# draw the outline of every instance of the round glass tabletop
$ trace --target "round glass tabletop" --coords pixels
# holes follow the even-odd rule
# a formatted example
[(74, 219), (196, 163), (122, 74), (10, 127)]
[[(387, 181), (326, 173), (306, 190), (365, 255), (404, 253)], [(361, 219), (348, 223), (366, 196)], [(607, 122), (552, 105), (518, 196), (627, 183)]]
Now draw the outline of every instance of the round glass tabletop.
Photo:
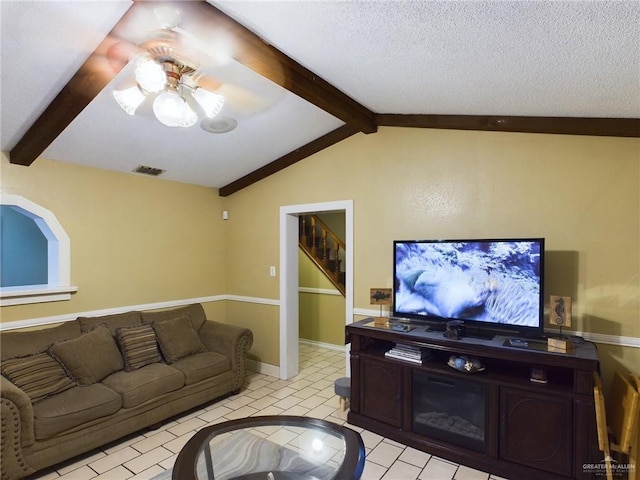
[(351, 429), (319, 419), (293, 416), (258, 416), (225, 422), (203, 428), (189, 440), (177, 457), (172, 474), (172, 479), (189, 480), (301, 480), (360, 479), (364, 466), (365, 452), (361, 436)]

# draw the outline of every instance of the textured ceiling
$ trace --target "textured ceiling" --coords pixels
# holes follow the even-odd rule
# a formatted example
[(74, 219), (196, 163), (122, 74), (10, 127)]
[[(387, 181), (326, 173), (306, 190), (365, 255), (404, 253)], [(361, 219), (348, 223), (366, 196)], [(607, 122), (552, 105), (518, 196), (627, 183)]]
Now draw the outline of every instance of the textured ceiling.
[[(268, 1), (213, 1), (209, 2), (374, 113), (640, 118), (640, 1)], [(154, 120), (147, 105), (134, 117), (127, 116), (116, 105), (110, 93), (131, 80), (131, 67), (122, 70), (43, 153), (42, 157), (129, 173), (141, 163), (168, 170), (162, 178), (220, 188), (345, 124), (344, 122), (232, 60), (203, 66), (206, 73), (224, 82), (228, 100), (223, 113), (238, 120), (238, 128), (227, 134), (210, 134), (199, 128), (171, 129)], [(130, 1), (0, 1), (0, 103), (1, 107), (0, 146), (3, 151), (11, 150), (131, 5)], [(210, 56), (217, 57), (225, 47), (211, 42)]]
[(224, 11), (268, 40), (278, 48), (377, 113), (554, 116), (617, 117), (639, 117), (640, 111), (640, 2), (574, 1), (531, 1), (388, 1), (212, 2)]

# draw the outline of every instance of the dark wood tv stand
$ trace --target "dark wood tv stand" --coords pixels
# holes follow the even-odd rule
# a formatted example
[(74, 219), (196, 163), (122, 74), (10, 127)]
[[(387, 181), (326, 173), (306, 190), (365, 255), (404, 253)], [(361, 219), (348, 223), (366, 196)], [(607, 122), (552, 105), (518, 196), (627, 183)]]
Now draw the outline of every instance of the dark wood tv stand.
[[(509, 346), (508, 337), (497, 336), (490, 340), (471, 338), (452, 340), (444, 337), (442, 332), (426, 330), (424, 326), (414, 326), (409, 332), (397, 332), (387, 328), (375, 326), (370, 318), (346, 326), (347, 340), (351, 345), (351, 403), (348, 419), (350, 423), (440, 457), (483, 471), (511, 479), (575, 479), (592, 478), (592, 474), (584, 464), (596, 464), (603, 459), (597, 447), (593, 393), (592, 372), (598, 369), (599, 362), (595, 345), (587, 342), (579, 345), (570, 353), (549, 353), (544, 341), (529, 341), (527, 348)], [(470, 391), (470, 400), (481, 398), (485, 403), (478, 413), (483, 419), (484, 431), (480, 447), (464, 445), (424, 432), (419, 422), (424, 417), (413, 411), (423, 407), (430, 390), (421, 383), (424, 379), (434, 381), (434, 392), (442, 385), (460, 385), (461, 391)], [(420, 364), (386, 357), (384, 353), (397, 344), (419, 347), (432, 354)], [(484, 371), (470, 373), (458, 371), (446, 364), (451, 355), (478, 358), (485, 367)], [(548, 383), (537, 383), (530, 380), (531, 367), (544, 369)], [(455, 403), (461, 394), (451, 395), (451, 402)]]

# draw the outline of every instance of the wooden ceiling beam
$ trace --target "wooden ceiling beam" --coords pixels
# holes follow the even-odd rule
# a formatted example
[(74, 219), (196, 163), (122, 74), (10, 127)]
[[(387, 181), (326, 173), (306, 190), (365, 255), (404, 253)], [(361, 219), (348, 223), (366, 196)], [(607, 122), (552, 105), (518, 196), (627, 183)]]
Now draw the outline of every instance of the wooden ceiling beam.
[(260, 168), (229, 184), (219, 189), (219, 196), (226, 197), (300, 161), (347, 138), (359, 132), (359, 130), (350, 125), (344, 125), (336, 129)]
[(530, 133), (580, 135), (631, 137), (640, 137), (640, 119), (634, 118), (606, 118), (507, 116), (457, 115), (416, 115), (394, 114), (376, 114), (376, 121), (379, 126), (390, 126), (424, 128), (490, 131)]

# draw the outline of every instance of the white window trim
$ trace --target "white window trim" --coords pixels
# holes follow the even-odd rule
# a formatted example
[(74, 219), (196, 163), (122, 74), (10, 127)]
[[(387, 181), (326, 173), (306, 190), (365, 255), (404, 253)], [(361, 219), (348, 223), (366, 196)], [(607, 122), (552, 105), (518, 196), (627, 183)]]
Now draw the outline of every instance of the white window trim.
[(0, 288), (0, 306), (4, 306), (69, 300), (72, 293), (76, 292), (79, 288), (70, 285), (70, 239), (53, 213), (47, 209), (21, 196), (12, 194), (2, 193), (0, 199), (1, 205), (17, 207), (29, 213), (46, 238), (48, 246), (48, 283), (44, 285), (5, 287)]

